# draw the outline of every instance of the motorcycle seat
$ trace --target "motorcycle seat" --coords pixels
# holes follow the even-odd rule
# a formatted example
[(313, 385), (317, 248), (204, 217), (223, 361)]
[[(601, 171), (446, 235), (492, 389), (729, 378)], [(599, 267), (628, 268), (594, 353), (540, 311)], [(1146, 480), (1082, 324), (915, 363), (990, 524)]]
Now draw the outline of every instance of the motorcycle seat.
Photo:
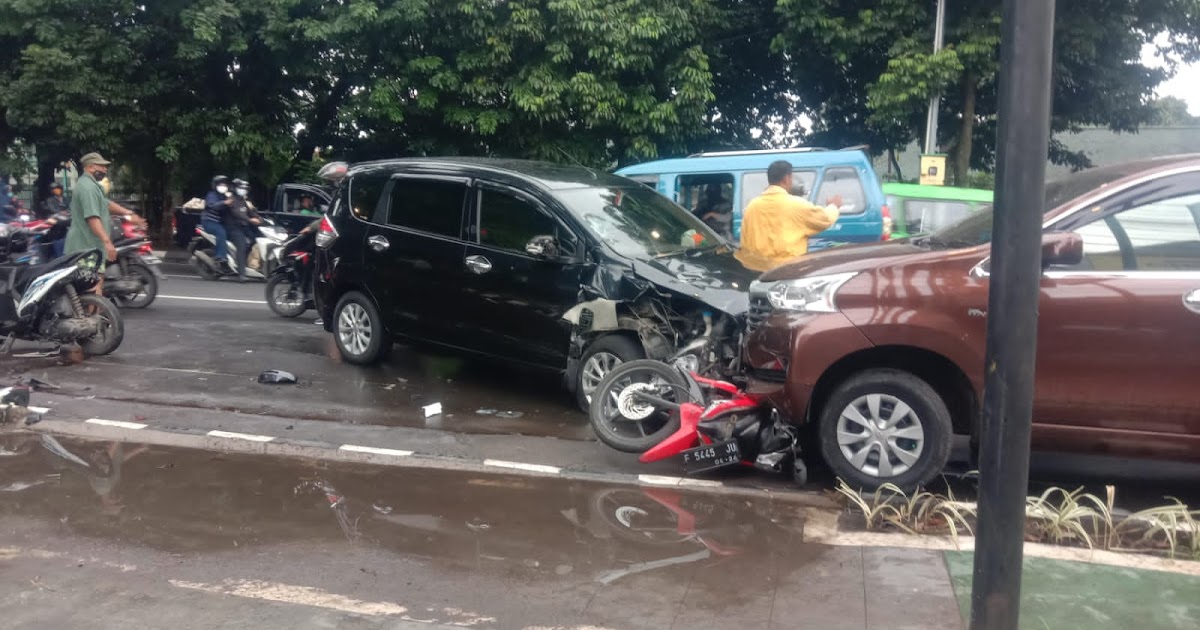
[(79, 252), (44, 263), (35, 265), (22, 265), (0, 264), (0, 281), (5, 285), (1, 294), (11, 292), (17, 289), (23, 290), (38, 277), (52, 271), (76, 264), (79, 259), (92, 252)]

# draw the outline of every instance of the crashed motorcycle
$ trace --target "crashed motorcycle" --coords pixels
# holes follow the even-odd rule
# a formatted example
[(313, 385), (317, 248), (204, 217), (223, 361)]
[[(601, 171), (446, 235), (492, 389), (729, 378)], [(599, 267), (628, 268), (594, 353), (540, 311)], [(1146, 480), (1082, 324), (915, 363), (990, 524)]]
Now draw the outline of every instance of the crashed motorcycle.
[(733, 466), (750, 466), (771, 472), (789, 474), (801, 485), (807, 482), (807, 468), (801, 457), (797, 428), (784, 421), (778, 412), (760, 395), (746, 391), (733, 383), (703, 377), (674, 365), (652, 360), (640, 360), (622, 364), (608, 374), (597, 389), (589, 409), (589, 420), (598, 438), (607, 445), (619, 451), (640, 454), (640, 461), (646, 463), (680, 456), (685, 473), (692, 474)]
[(0, 354), (8, 354), (16, 340), (53, 342), (59, 344), (79, 344), (86, 356), (105, 355), (114, 351), (123, 340), (124, 324), (119, 312), (109, 299), (90, 293), (101, 279), (96, 270), (102, 267), (102, 253), (98, 250), (90, 250), (66, 256), (41, 265), (0, 265)]

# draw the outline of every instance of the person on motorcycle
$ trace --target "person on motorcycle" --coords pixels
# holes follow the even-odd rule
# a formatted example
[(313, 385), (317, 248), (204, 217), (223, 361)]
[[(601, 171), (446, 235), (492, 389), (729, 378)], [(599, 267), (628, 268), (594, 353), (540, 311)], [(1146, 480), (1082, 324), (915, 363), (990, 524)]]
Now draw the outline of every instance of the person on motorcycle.
[(204, 210), (201, 216), (201, 226), (203, 230), (215, 238), (215, 259), (222, 270), (228, 271), (228, 241), (230, 236), (225, 228), (230, 207), (234, 204), (234, 196), (230, 190), (229, 179), (223, 175), (217, 175), (212, 180), (212, 189), (206, 194)]
[(237, 264), (238, 282), (246, 282), (246, 267), (251, 247), (255, 243), (256, 226), (261, 224), (261, 220), (249, 200), (250, 184), (244, 180), (238, 179), (233, 181), (235, 193), (227, 215), (226, 229), (236, 248), (235, 258)]
[(51, 195), (42, 202), (41, 212), (39, 214), (40, 218), (49, 219), (63, 213), (69, 213), (69, 206), (67, 201), (64, 197), (64, 187), (59, 183), (56, 182), (52, 184), (50, 189)]

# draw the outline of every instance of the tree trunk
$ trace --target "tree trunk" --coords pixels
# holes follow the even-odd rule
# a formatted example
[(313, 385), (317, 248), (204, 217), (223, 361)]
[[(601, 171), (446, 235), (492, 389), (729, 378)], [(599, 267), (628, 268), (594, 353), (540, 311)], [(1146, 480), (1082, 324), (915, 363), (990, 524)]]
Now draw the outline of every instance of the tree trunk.
[(970, 162), (972, 151), (977, 86), (975, 77), (968, 70), (963, 77), (963, 104), (961, 124), (954, 156), (954, 182), (956, 186), (967, 186), (969, 179)]
[(895, 148), (888, 148), (889, 172), (894, 168), (895, 176), (894, 180), (898, 182), (903, 182), (904, 180), (901, 168), (897, 158)]
[(38, 148), (37, 153), (37, 176), (34, 184), (32, 209), (40, 217), (42, 201), (49, 195), (49, 189), (55, 179), (55, 174), (61, 162), (58, 155), (51, 151)]

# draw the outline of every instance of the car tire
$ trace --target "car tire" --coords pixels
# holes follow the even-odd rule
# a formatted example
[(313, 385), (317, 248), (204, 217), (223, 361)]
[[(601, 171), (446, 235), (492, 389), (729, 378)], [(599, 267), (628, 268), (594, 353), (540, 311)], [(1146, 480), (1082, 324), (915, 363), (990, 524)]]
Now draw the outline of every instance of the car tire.
[(586, 348), (580, 360), (580, 366), (575, 385), (576, 398), (580, 409), (587, 413), (590, 409), (591, 393), (611, 370), (622, 363), (645, 358), (645, 352), (641, 345), (632, 339), (622, 335), (611, 334), (599, 338)]
[(908, 491), (926, 484), (941, 473), (950, 455), (953, 433), (950, 414), (942, 398), (927, 382), (906, 371), (890, 369), (875, 369), (856, 374), (837, 387), (820, 411), (819, 436), (822, 454), (831, 470), (852, 488), (873, 490), (888, 482)]
[(333, 332), (335, 342), (342, 357), (346, 362), (358, 365), (368, 365), (376, 363), (384, 358), (391, 345), (378, 310), (371, 299), (358, 291), (351, 291), (342, 296), (335, 307), (333, 315)]

